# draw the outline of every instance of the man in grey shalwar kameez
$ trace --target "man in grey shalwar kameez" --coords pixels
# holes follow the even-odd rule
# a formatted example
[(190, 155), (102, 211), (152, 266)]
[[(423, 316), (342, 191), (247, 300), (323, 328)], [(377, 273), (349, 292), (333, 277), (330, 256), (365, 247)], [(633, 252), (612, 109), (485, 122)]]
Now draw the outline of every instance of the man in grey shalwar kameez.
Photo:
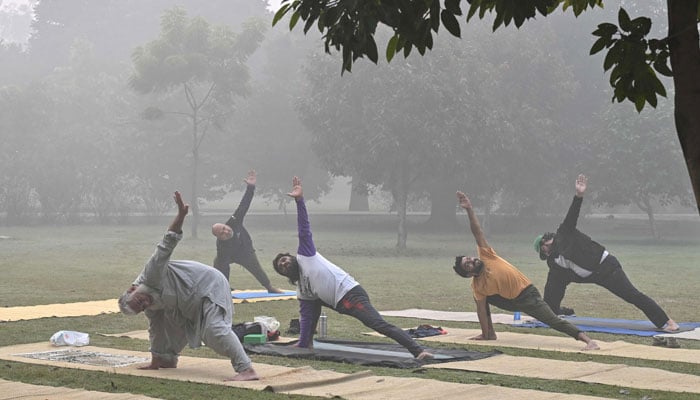
[(186, 260), (170, 260), (171, 253), (182, 236), (182, 226), (190, 206), (183, 203), (179, 192), (175, 192), (175, 198), (178, 208), (178, 213), (164, 237), (134, 283), (119, 299), (120, 310), (125, 314), (134, 315), (143, 310), (149, 321), (149, 337), (152, 362), (140, 369), (176, 368), (179, 354), (186, 344), (195, 349), (203, 343), (216, 352), (230, 358), (234, 369), (238, 374), (228, 380), (254, 380), (259, 379), (238, 338), (232, 330), (233, 305), (228, 281), (218, 270), (198, 262)]

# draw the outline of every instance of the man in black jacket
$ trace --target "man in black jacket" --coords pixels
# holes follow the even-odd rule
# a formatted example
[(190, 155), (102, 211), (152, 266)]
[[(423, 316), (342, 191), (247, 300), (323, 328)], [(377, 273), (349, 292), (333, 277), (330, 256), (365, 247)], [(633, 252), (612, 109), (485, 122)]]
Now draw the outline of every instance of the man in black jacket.
[(638, 308), (659, 328), (669, 332), (677, 331), (679, 327), (655, 301), (635, 288), (626, 275), (619, 261), (602, 246), (580, 231), (576, 227), (584, 194), (587, 188), (587, 178), (583, 175), (578, 175), (575, 186), (576, 194), (564, 220), (555, 233), (548, 232), (537, 237), (533, 245), (542, 260), (546, 260), (549, 270), (544, 293), (544, 300), (555, 313), (562, 314), (561, 302), (564, 296), (567, 285), (572, 282), (581, 283), (594, 283), (607, 289), (612, 293)]
[(238, 207), (225, 224), (217, 223), (212, 226), (212, 234), (218, 238), (216, 242), (217, 252), (213, 267), (221, 271), (228, 280), (230, 272), (230, 263), (237, 263), (252, 273), (255, 277), (269, 293), (282, 293), (283, 291), (272, 286), (269, 278), (260, 265), (254, 250), (251, 237), (243, 225), (243, 219), (249, 208), (254, 194), (256, 181), (256, 171), (250, 170), (244, 180), (247, 187), (244, 195)]

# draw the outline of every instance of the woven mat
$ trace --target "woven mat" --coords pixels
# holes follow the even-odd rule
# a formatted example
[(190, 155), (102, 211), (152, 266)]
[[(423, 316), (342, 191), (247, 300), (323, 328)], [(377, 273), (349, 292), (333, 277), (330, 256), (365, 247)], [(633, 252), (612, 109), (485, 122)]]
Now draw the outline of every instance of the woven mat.
[[(66, 317), (89, 316), (111, 313), (118, 313), (119, 311), (117, 299), (69, 303), (62, 303), (43, 305), (10, 307), (0, 308), (0, 322), (5, 322), (54, 317)], [(232, 298), (233, 304), (251, 303), (264, 301), (287, 300), (297, 299), (295, 295), (268, 295), (263, 297), (239, 299)], [(232, 295), (236, 293), (267, 293), (266, 291), (254, 290), (242, 290), (232, 292)]]
[[(420, 340), (450, 343), (456, 343), (476, 345), (484, 345), (498, 347), (512, 347), (564, 352), (580, 352), (584, 344), (567, 336), (547, 336), (532, 334), (525, 334), (509, 332), (497, 332), (498, 340), (494, 341), (481, 341), (469, 340), (469, 338), (478, 335), (482, 331), (475, 329), (444, 328), (449, 334), (424, 338)], [(673, 349), (665, 347), (659, 347), (636, 344), (620, 341), (607, 342), (596, 340), (600, 346), (600, 350), (585, 352), (591, 356), (602, 355), (655, 360), (683, 362), (696, 364), (700, 364), (700, 350), (690, 349)], [(378, 335), (373, 332), (367, 335)]]
[(498, 355), (493, 357), (466, 362), (458, 361), (424, 366), (428, 368), (452, 369), (545, 379), (570, 380), (640, 389), (695, 393), (700, 393), (700, 376), (670, 372), (652, 368), (633, 367), (622, 364), (608, 364), (592, 362), (577, 362), (505, 355)]
[(43, 305), (0, 308), (0, 322), (24, 320), (53, 317), (70, 317), (96, 315), (119, 312), (117, 299), (81, 302)]
[[(145, 340), (149, 340), (149, 335), (147, 330), (138, 330), (136, 331), (132, 331), (121, 333), (108, 334), (104, 333), (100, 333), (98, 334), (104, 336), (117, 337), (125, 337), (129, 338)], [(273, 343), (289, 343), (298, 340), (298, 338), (292, 337), (285, 337), (281, 336)]]
[(129, 393), (110, 393), (60, 387), (34, 385), (18, 382), (9, 381), (0, 379), (0, 400), (15, 400), (19, 399), (26, 400), (43, 400), (47, 399), (56, 400), (148, 400), (154, 398), (141, 395), (137, 395)]
[(100, 366), (63, 361), (54, 361), (35, 358), (27, 358), (26, 354), (31, 354), (61, 351), (78, 353), (83, 352), (106, 354), (113, 356), (140, 358), (149, 357), (150, 353), (87, 346), (76, 348), (57, 348), (47, 343), (35, 343), (0, 348), (0, 359), (67, 368), (103, 371), (112, 373), (231, 386), (256, 390), (266, 390), (280, 393), (327, 397), (340, 397), (353, 400), (372, 400), (402, 398), (435, 398), (461, 400), (467, 398), (478, 398), (482, 400), (503, 400), (527, 398), (529, 400), (593, 400), (602, 398), (589, 396), (544, 392), (526, 389), (516, 389), (487, 385), (460, 384), (417, 378), (398, 378), (374, 375), (369, 372), (362, 372), (354, 374), (344, 374), (327, 370), (318, 370), (308, 367), (295, 368), (273, 365), (254, 363), (254, 367), (262, 379), (258, 381), (240, 382), (223, 382), (225, 378), (231, 377), (233, 373), (229, 360), (189, 357), (181, 356), (177, 369), (145, 370), (136, 369), (139, 364), (131, 364), (119, 367), (113, 366)]

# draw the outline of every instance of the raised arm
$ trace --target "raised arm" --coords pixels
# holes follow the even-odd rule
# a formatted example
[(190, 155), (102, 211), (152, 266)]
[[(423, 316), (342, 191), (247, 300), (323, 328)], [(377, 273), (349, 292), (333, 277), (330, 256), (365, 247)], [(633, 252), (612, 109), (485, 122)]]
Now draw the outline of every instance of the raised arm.
[(587, 188), (587, 178), (584, 174), (579, 174), (576, 181), (575, 185), (576, 195), (578, 197), (583, 197), (584, 194)]
[(180, 234), (182, 233), (182, 228), (185, 218), (188, 213), (189, 209), (189, 205), (184, 203), (180, 194), (177, 190), (174, 194), (175, 201), (178, 208), (178, 212), (176, 216), (171, 224), (167, 230)]
[(561, 225), (561, 228), (567, 230), (572, 230), (576, 228), (578, 218), (579, 218), (580, 211), (584, 194), (587, 188), (587, 177), (580, 173), (577, 178), (575, 185), (575, 195), (571, 205), (564, 220)]
[(295, 176), (293, 179), (293, 188), (288, 194), (289, 196), (294, 198), (297, 206), (297, 216), (299, 241), (298, 254), (306, 256), (312, 256), (316, 254), (315, 246), (313, 241), (307, 212), (303, 196), (303, 190), (300, 178)]
[(246, 184), (246, 190), (237, 209), (236, 209), (231, 218), (227, 221), (227, 225), (231, 226), (234, 224), (242, 224), (243, 219), (250, 207), (254, 194), (256, 182), (256, 174), (255, 170), (250, 170), (244, 180)]
[(178, 210), (177, 215), (169, 226), (168, 231), (156, 247), (156, 249), (142, 271), (133, 284), (136, 285), (144, 283), (152, 287), (159, 287), (163, 272), (163, 268), (168, 262), (175, 247), (182, 236), (182, 227), (185, 217), (188, 213), (189, 205), (184, 203), (180, 193), (176, 191), (174, 197)]
[(478, 246), (481, 247), (489, 247), (482, 230), (479, 222), (473, 210), (473, 208), (469, 198), (464, 193), (458, 190), (457, 195), (460, 207), (462, 207), (467, 213), (470, 223), (470, 228)]

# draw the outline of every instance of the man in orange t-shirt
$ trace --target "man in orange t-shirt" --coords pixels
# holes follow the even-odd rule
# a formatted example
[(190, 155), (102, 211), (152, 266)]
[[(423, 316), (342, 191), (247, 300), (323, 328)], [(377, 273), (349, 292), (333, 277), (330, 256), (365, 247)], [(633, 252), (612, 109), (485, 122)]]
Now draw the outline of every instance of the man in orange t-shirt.
[(478, 257), (457, 256), (454, 269), (457, 274), (465, 278), (472, 278), (471, 284), (477, 309), (477, 313), (482, 333), (470, 339), (477, 340), (496, 340), (497, 336), (493, 327), (490, 310), (490, 304), (509, 311), (522, 311), (557, 330), (586, 343), (584, 350), (596, 350), (600, 347), (587, 335), (572, 324), (558, 317), (543, 300), (539, 292), (524, 274), (504, 259), (498, 256), (493, 248), (487, 243), (469, 199), (463, 192), (457, 192), (460, 206), (467, 211), (471, 231), (477, 243)]

